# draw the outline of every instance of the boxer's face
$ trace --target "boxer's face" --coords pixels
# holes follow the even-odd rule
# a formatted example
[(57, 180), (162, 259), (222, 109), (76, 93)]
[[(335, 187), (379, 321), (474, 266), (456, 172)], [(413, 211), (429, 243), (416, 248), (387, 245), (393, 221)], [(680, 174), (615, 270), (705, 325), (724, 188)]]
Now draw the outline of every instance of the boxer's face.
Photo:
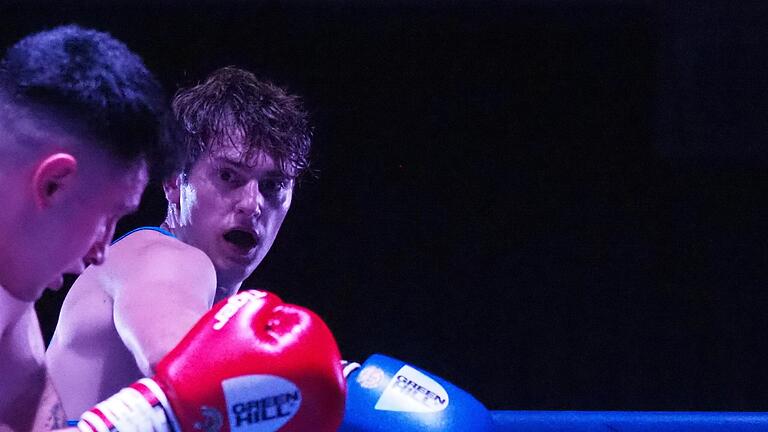
[(227, 146), (217, 148), (202, 156), (189, 171), (184, 181), (178, 179), (180, 227), (177, 234), (184, 241), (204, 251), (211, 259), (216, 269), (219, 284), (223, 286), (240, 283), (252, 273), (268, 252), (290, 207), (294, 181), (284, 175), (271, 157), (262, 153), (243, 161), (239, 149)]
[(101, 165), (80, 173), (69, 195), (63, 199), (57, 212), (52, 214), (56, 219), (52, 222), (53, 232), (42, 256), (39, 268), (40, 282), (49, 288), (56, 289), (60, 288), (63, 281), (63, 274), (68, 273), (78, 274), (89, 264), (101, 264), (106, 257), (106, 250), (114, 234), (115, 225), (121, 217), (136, 210), (138, 206), (148, 178), (146, 165), (143, 161), (128, 167), (120, 167), (111, 163)]
[[(63, 273), (80, 273), (86, 264), (99, 264), (104, 261), (106, 249), (113, 235), (116, 222), (122, 216), (136, 210), (147, 181), (147, 171), (145, 162), (137, 163), (130, 167), (121, 166), (103, 157), (84, 155), (76, 158), (63, 152), (45, 161), (54, 161), (52, 170), (37, 169), (44, 174), (35, 177), (34, 186), (27, 189), (41, 191), (31, 198), (26, 218), (18, 228), (16, 240), (2, 251), (5, 255), (3, 270), (3, 288), (17, 299), (27, 302), (36, 301), (46, 287), (57, 289), (61, 286)], [(46, 166), (44, 161), (37, 167)]]

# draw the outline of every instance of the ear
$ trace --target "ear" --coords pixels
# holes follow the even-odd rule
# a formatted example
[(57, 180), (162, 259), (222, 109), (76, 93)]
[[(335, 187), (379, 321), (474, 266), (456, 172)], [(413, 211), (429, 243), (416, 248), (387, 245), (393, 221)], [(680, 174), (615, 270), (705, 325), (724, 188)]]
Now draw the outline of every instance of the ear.
[(181, 190), (183, 174), (181, 172), (177, 172), (170, 176), (163, 181), (163, 187), (166, 199), (170, 203), (178, 205), (180, 204), (180, 190)]
[(63, 197), (62, 191), (68, 190), (73, 186), (77, 173), (77, 160), (71, 154), (65, 153), (57, 153), (46, 157), (38, 163), (37, 167), (33, 175), (33, 187), (35, 204), (40, 208), (49, 208)]

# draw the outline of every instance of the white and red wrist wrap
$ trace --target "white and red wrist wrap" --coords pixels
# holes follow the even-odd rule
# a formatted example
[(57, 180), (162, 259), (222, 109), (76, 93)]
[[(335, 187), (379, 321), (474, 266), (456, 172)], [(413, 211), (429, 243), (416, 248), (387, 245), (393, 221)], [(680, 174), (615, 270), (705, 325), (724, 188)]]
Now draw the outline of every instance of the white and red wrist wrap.
[(171, 409), (165, 394), (154, 380), (147, 378), (143, 378), (130, 385), (83, 414), (77, 425), (78, 429), (83, 432), (178, 432), (180, 429)]

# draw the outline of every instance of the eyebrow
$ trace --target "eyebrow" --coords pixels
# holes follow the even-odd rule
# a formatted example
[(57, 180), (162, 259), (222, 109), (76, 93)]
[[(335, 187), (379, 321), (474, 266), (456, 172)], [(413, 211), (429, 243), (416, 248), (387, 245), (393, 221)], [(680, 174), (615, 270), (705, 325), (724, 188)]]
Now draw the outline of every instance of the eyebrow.
[(245, 164), (239, 159), (235, 159), (227, 155), (217, 155), (212, 157), (214, 160), (220, 162), (225, 162), (232, 165), (241, 166), (245, 166)]

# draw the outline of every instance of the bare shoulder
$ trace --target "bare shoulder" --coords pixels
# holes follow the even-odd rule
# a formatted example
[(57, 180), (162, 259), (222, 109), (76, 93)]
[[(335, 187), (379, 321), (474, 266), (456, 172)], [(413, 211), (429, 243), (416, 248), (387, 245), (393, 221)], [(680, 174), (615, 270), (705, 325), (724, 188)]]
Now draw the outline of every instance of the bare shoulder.
[(181, 260), (189, 259), (210, 261), (203, 252), (173, 237), (168, 236), (153, 230), (144, 230), (135, 232), (110, 247), (110, 257), (115, 259), (108, 260), (105, 264), (118, 265), (129, 265), (134, 262), (145, 264), (144, 260), (154, 260), (160, 258), (166, 259)]
[(12, 325), (5, 330), (0, 337), (0, 358), (3, 365), (17, 373), (11, 374), (0, 374), (0, 383), (11, 381), (25, 374), (33, 375), (43, 370), (44, 360), (44, 345), (36, 313), (33, 307), (29, 306)]
[(118, 289), (144, 282), (154, 284), (173, 281), (180, 283), (191, 281), (198, 281), (215, 287), (215, 270), (211, 261), (205, 253), (175, 238), (149, 230), (134, 233), (115, 244), (110, 250), (108, 258), (98, 271), (103, 275), (113, 278), (122, 283), (117, 283), (109, 285)]

